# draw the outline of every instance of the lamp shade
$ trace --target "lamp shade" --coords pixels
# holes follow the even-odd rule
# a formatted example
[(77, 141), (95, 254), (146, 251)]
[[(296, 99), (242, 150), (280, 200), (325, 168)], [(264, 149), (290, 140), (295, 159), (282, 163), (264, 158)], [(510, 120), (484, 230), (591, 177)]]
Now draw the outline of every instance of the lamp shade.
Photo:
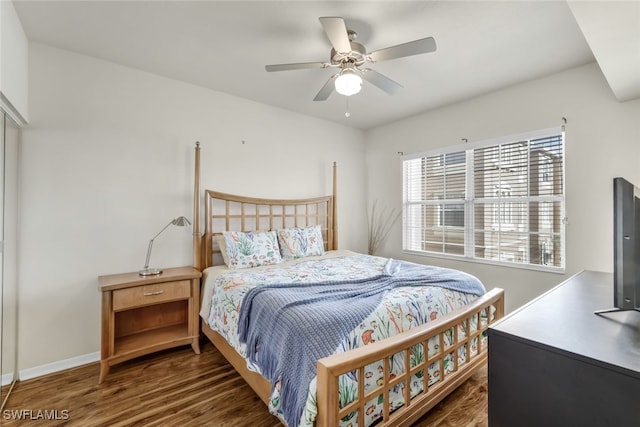
[(187, 226), (191, 225), (190, 221), (185, 217), (184, 216), (180, 216), (172, 221), (172, 225), (181, 226)]
[(342, 95), (346, 96), (350, 96), (358, 93), (361, 89), (362, 79), (356, 72), (351, 69), (344, 69), (340, 74), (335, 81), (335, 86), (336, 92)]

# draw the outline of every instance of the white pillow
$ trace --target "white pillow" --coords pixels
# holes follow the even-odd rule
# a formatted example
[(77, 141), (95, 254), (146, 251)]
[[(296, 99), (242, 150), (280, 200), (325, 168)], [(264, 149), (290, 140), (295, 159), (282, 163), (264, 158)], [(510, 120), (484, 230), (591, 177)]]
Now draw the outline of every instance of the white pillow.
[(226, 243), (224, 236), (222, 234), (218, 234), (214, 236), (214, 239), (217, 244), (219, 250), (220, 250), (223, 260), (224, 264), (228, 266), (229, 264), (229, 259), (228, 259)]

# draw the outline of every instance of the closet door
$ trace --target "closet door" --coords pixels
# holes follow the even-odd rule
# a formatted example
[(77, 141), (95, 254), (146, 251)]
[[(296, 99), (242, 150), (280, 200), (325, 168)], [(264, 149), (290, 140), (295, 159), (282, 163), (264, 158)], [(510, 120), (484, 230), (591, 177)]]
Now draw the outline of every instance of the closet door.
[(2, 193), (0, 199), (0, 239), (2, 243), (0, 247), (0, 268), (1, 314), (0, 319), (1, 349), (0, 360), (3, 386), (0, 396), (3, 403), (10, 388), (6, 386), (13, 383), (17, 376), (17, 237), (18, 203), (19, 131), (18, 125), (8, 116), (0, 110), (1, 121), (4, 126), (0, 128), (2, 139), (0, 146), (0, 189)]
[[(5, 385), (10, 384), (14, 376), (11, 366), (11, 344), (9, 340), (10, 333), (5, 333), (5, 328), (9, 328), (9, 323), (7, 318), (9, 315), (10, 307), (8, 307), (10, 297), (4, 289), (3, 271), (4, 269), (4, 205), (4, 195), (1, 193), (0, 202), (0, 370), (2, 382), (2, 390), (0, 403), (4, 403), (5, 393)], [(4, 159), (5, 137), (5, 129), (6, 115), (0, 108), (0, 191), (4, 192)]]

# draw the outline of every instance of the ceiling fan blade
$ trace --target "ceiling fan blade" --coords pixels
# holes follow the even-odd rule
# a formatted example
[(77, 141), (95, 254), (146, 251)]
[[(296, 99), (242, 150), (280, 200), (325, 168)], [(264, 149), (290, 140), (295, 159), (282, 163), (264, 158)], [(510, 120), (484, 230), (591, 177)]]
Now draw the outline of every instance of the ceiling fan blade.
[(336, 52), (343, 53), (350, 52), (352, 49), (345, 23), (343, 18), (337, 17), (320, 17), (319, 20), (332, 45)]
[(339, 73), (337, 73), (332, 76), (329, 79), (320, 90), (314, 98), (313, 101), (324, 101), (328, 99), (328, 98), (334, 90), (335, 86), (334, 82)]
[(380, 73), (368, 68), (361, 69), (363, 78), (374, 85), (386, 92), (390, 94), (393, 94), (403, 87), (403, 86)]
[(282, 64), (266, 65), (265, 68), (267, 72), (284, 71), (292, 70), (305, 69), (326, 68), (330, 66), (329, 64), (321, 62), (311, 62), (309, 63), (298, 63)]
[(436, 50), (436, 44), (433, 37), (429, 37), (427, 38), (421, 39), (390, 47), (378, 50), (373, 52), (368, 55), (371, 61), (375, 62), (409, 56), (432, 52)]

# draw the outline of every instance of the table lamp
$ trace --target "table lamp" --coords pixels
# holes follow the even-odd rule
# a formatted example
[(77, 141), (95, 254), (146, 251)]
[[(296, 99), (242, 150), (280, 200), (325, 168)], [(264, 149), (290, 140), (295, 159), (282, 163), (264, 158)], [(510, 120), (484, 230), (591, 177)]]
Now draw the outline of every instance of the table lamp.
[(176, 218), (171, 221), (158, 233), (150, 240), (148, 247), (145, 264), (143, 269), (139, 271), (139, 276), (147, 276), (158, 275), (162, 273), (162, 270), (157, 268), (149, 268), (149, 262), (151, 254), (153, 243), (156, 238), (165, 230), (171, 225), (182, 226), (187, 226), (191, 225), (190, 221), (184, 216), (179, 216), (181, 217)]

